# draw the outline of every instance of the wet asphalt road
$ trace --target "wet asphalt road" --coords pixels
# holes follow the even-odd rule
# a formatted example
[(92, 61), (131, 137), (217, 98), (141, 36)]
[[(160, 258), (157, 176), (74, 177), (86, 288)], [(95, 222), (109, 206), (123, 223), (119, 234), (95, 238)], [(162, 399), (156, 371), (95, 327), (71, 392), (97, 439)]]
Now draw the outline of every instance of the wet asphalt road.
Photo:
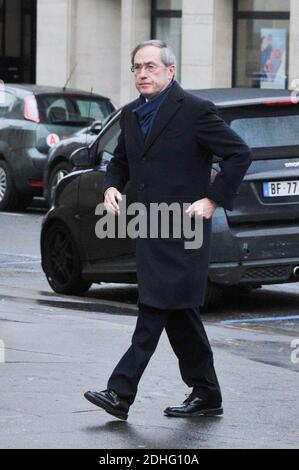
[(89, 388), (103, 389), (110, 372), (121, 355), (128, 347), (135, 322), (137, 293), (137, 286), (109, 284), (94, 285), (85, 297), (69, 297), (56, 295), (50, 288), (40, 267), (39, 238), (40, 226), (45, 210), (39, 205), (23, 213), (13, 214), (0, 213), (0, 339), (5, 343), (5, 362), (0, 364), (1, 385), (0, 390), (0, 448), (30, 447), (137, 448), (176, 448), (299, 447), (298, 417), (299, 351), (296, 356), (296, 339), (299, 347), (299, 284), (271, 286), (240, 295), (231, 291), (223, 300), (222, 305), (213, 311), (202, 314), (214, 350), (216, 366), (224, 394), (225, 414), (223, 418), (208, 419), (201, 423), (167, 419), (161, 412), (164, 406), (182, 401), (188, 390), (180, 380), (176, 361), (164, 335), (140, 385), (140, 392), (131, 412), (129, 423), (119, 422), (84, 400), (82, 393)]

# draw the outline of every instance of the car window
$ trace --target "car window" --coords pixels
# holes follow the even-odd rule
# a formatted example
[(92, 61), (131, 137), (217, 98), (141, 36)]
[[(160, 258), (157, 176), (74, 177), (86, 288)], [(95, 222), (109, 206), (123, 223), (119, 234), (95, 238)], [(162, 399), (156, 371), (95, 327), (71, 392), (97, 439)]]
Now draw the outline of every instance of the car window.
[(9, 112), (8, 118), (22, 120), (24, 119), (24, 103), (23, 99), (16, 97), (14, 97), (14, 101)]
[(0, 90), (0, 117), (7, 117), (13, 106), (15, 99), (15, 97), (11, 94), (1, 89)]
[(75, 110), (70, 106), (65, 99), (59, 98), (61, 99), (56, 99), (52, 101), (49, 100), (49, 103), (46, 109), (46, 117), (47, 121), (53, 123), (57, 123), (63, 121), (67, 121), (71, 120), (72, 114), (75, 114)]
[(92, 118), (98, 121), (103, 121), (107, 116), (107, 107), (101, 102), (95, 102), (84, 100), (77, 100), (77, 102), (81, 116), (92, 116)]
[(107, 130), (101, 137), (98, 142), (97, 153), (97, 160), (99, 163), (99, 169), (102, 171), (106, 171), (106, 167), (113, 155), (118, 142), (118, 138), (120, 133), (120, 124), (118, 119), (115, 123), (110, 126)]
[(107, 117), (113, 109), (109, 101), (108, 100), (95, 97), (76, 95), (52, 95), (39, 95), (38, 100), (41, 118), (41, 121), (52, 124), (86, 126), (97, 120), (101, 121)]
[(255, 148), (276, 147), (299, 146), (299, 115), (285, 115), (287, 116), (257, 117), (232, 120), (231, 125), (232, 129), (240, 135), (250, 147)]

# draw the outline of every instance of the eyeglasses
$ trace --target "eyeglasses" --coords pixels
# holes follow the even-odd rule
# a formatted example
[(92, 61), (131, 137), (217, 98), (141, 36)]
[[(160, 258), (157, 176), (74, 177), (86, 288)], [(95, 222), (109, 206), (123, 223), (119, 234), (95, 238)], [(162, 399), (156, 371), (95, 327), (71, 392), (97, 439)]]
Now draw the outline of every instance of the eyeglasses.
[(142, 71), (142, 68), (146, 69), (144, 70), (151, 73), (152, 73), (156, 71), (159, 67), (161, 67), (160, 65), (152, 64), (153, 63), (143, 64), (139, 64), (135, 63), (137, 64), (133, 64), (130, 69), (133, 73), (138, 74)]

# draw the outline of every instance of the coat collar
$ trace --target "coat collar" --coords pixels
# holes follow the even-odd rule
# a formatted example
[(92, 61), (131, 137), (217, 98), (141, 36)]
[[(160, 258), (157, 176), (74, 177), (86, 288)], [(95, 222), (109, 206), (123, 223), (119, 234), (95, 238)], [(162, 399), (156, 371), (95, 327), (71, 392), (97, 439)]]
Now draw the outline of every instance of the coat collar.
[(131, 112), (131, 119), (132, 125), (131, 129), (138, 145), (143, 151), (144, 154), (158, 137), (161, 133), (169, 121), (177, 111), (180, 107), (185, 96), (184, 92), (180, 85), (176, 82), (175, 82), (167, 96), (163, 102), (156, 116), (150, 131), (145, 141), (144, 141), (135, 113)]

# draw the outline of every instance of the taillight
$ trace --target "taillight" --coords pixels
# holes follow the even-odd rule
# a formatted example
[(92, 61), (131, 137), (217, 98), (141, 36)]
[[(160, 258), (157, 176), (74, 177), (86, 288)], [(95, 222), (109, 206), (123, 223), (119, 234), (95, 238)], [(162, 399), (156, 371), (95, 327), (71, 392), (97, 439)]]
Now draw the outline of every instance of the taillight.
[(264, 102), (264, 104), (268, 106), (283, 105), (287, 105), (298, 104), (299, 100), (299, 98), (295, 96), (292, 96), (287, 98), (283, 98), (275, 99), (276, 98), (270, 99), (266, 99)]
[(31, 121), (38, 123), (40, 122), (40, 120), (38, 108), (36, 99), (34, 95), (31, 95), (26, 98), (25, 102), (24, 111), (24, 118)]

